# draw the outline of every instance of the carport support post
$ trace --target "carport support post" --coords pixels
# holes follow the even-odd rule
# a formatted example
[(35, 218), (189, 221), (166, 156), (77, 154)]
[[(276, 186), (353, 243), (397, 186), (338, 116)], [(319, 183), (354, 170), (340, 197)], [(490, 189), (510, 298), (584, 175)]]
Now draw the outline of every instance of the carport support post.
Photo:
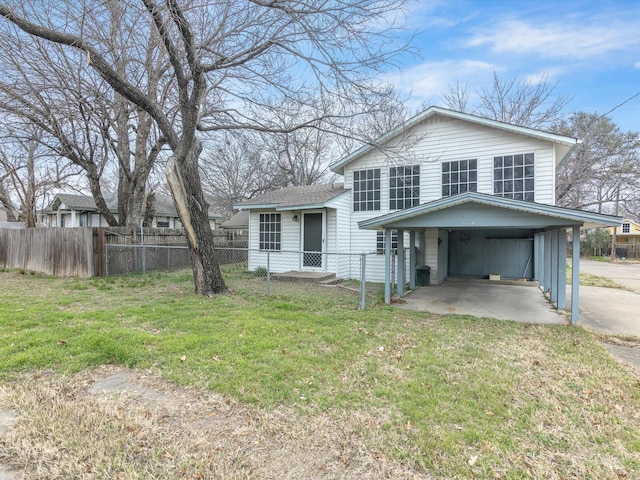
[(571, 321), (572, 325), (577, 325), (579, 318), (579, 281), (580, 247), (580, 226), (573, 226), (572, 247), (572, 278), (571, 301)]
[(552, 303), (557, 303), (558, 297), (558, 271), (559, 267), (558, 262), (558, 230), (553, 230), (550, 232), (551, 246), (551, 263), (550, 288), (550, 299)]
[(558, 274), (557, 285), (558, 293), (557, 306), (559, 310), (564, 310), (566, 307), (566, 255), (567, 257), (566, 232), (565, 228), (558, 231)]
[(409, 254), (409, 267), (410, 271), (409, 278), (409, 287), (411, 290), (415, 289), (416, 264), (416, 259), (415, 236), (415, 231), (410, 231), (409, 236), (410, 241), (409, 242), (410, 247)]
[(420, 231), (419, 236), (419, 249), (420, 255), (419, 262), (422, 267), (426, 264), (426, 237), (424, 229)]
[(404, 296), (405, 282), (406, 281), (405, 266), (404, 236), (404, 230), (398, 230), (398, 234), (397, 245), (398, 249), (397, 260), (397, 284), (398, 294), (400, 297)]
[(384, 298), (385, 304), (389, 305), (391, 302), (391, 284), (390, 286), (391, 278), (391, 231), (392, 230), (385, 228), (384, 232), (385, 244), (385, 285)]

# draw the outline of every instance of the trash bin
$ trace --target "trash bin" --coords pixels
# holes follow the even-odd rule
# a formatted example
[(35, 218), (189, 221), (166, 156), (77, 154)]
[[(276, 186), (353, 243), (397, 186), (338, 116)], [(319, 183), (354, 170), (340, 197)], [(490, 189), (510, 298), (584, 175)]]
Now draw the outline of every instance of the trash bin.
[(428, 286), (430, 283), (430, 272), (431, 268), (428, 266), (421, 266), (416, 269), (416, 286)]

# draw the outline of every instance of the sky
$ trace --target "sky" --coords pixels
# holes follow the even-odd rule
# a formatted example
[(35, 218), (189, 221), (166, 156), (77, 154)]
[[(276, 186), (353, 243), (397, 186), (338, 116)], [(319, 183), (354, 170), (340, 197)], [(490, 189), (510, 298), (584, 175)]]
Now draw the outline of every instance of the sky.
[(390, 78), (401, 95), (409, 97), (409, 104), (417, 106), (423, 103), (442, 106), (442, 92), (459, 82), (471, 92), (490, 85), (495, 71), (501, 79), (510, 80), (514, 78), (535, 83), (546, 76), (546, 82), (555, 86), (555, 93), (568, 96), (570, 100), (565, 110), (605, 114), (624, 131), (640, 131), (640, 0), (555, 0), (415, 0), (407, 6), (406, 28), (415, 34), (411, 45), (418, 51), (416, 56), (405, 55), (402, 60), (401, 71)]

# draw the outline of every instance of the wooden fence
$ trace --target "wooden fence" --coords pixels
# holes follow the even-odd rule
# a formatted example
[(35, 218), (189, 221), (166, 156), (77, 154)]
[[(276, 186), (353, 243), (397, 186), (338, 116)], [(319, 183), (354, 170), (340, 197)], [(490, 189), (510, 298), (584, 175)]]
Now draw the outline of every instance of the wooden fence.
[[(22, 269), (55, 276), (78, 277), (104, 276), (106, 272), (106, 245), (142, 245), (187, 246), (184, 230), (149, 228), (142, 229), (127, 227), (82, 227), (80, 228), (39, 228), (17, 229), (0, 229), (0, 268)], [(236, 237), (229, 237), (226, 232), (214, 231), (214, 244), (218, 247), (236, 247)]]

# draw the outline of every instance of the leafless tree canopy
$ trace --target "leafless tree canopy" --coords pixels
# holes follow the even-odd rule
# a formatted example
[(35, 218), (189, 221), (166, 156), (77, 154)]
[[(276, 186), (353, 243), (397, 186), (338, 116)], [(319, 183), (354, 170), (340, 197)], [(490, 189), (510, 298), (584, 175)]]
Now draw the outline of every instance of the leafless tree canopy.
[(582, 139), (582, 142), (568, 159), (562, 164), (557, 173), (556, 200), (559, 205), (573, 208), (595, 210), (599, 212), (614, 213), (616, 201), (628, 213), (633, 213), (633, 206), (640, 188), (640, 135), (636, 132), (623, 132), (608, 118), (594, 114), (578, 112), (554, 126), (554, 131)]
[[(495, 71), (492, 84), (488, 86), (482, 86), (470, 91), (469, 83), (463, 84), (459, 81), (454, 85), (449, 85), (449, 90), (443, 93), (444, 102), (447, 107), (461, 112), (470, 113), (516, 125), (534, 128), (547, 129), (553, 124), (561, 120), (564, 109), (570, 100), (567, 96), (558, 94), (555, 91), (557, 84), (548, 84), (546, 75), (534, 84), (516, 77), (510, 80), (500, 78)], [(475, 93), (476, 102), (471, 101)]]
[[(263, 132), (288, 133), (307, 126), (321, 127), (321, 123), (344, 129), (345, 120), (368, 112), (378, 87), (373, 81), (375, 75), (387, 68), (395, 55), (404, 49), (392, 35), (403, 0), (354, 0), (319, 2), (308, 0), (192, 0), (144, 0), (65, 2), (12, 0), (0, 5), (0, 14), (4, 19), (2, 34), (18, 39), (27, 34), (64, 46), (65, 58), (74, 65), (79, 77), (88, 72), (96, 72), (116, 93), (150, 116), (172, 153), (167, 163), (167, 179), (191, 247), (196, 291), (205, 295), (226, 291), (214, 254), (208, 219), (208, 205), (204, 198), (199, 167), (202, 143), (196, 131), (254, 130)], [(167, 66), (154, 89), (147, 88), (154, 81), (146, 66), (149, 57), (166, 59)], [(158, 48), (147, 48), (152, 34), (158, 37)], [(122, 65), (123, 45), (132, 61)], [(285, 103), (289, 110), (285, 116), (275, 114)], [(319, 101), (324, 108), (315, 109)]]

